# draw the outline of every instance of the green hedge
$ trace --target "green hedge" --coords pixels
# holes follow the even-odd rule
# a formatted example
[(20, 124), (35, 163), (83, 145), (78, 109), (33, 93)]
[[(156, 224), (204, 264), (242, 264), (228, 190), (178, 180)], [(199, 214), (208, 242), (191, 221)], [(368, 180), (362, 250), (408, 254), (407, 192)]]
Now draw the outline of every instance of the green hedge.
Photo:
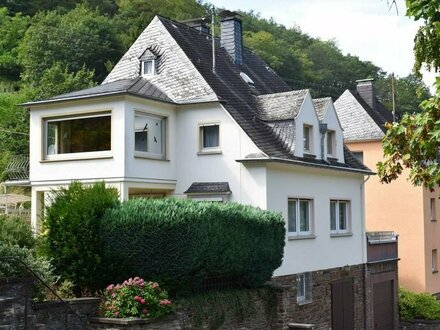
[(106, 270), (102, 268), (101, 240), (98, 234), (99, 223), (103, 215), (108, 209), (119, 205), (118, 196), (116, 189), (106, 188), (104, 183), (100, 182), (90, 186), (83, 185), (78, 182), (73, 182), (69, 187), (53, 192), (53, 198), (51, 206), (46, 211), (43, 224), (44, 228), (42, 252), (51, 259), (57, 273), (64, 280), (71, 280), (76, 286), (75, 294), (80, 294), (81, 290), (86, 289), (93, 291), (106, 285), (101, 276)]
[(420, 319), (433, 320), (440, 320), (440, 301), (435, 297), (428, 293), (415, 293), (401, 288), (399, 294), (399, 310), (400, 318), (404, 320)]
[(0, 215), (0, 242), (11, 245), (18, 245), (22, 247), (33, 248), (35, 245), (35, 240), (30, 224), (20, 218), (13, 216), (4, 215)]
[(104, 259), (112, 282), (135, 276), (157, 280), (171, 290), (182, 292), (189, 290), (209, 278), (223, 277), (240, 279), (250, 287), (260, 286), (270, 278), (274, 270), (280, 266), (282, 261), (285, 234), (284, 221), (280, 214), (234, 203), (210, 203), (176, 199), (136, 199), (123, 203), (120, 208), (109, 210), (101, 223), (101, 233), (103, 245)]

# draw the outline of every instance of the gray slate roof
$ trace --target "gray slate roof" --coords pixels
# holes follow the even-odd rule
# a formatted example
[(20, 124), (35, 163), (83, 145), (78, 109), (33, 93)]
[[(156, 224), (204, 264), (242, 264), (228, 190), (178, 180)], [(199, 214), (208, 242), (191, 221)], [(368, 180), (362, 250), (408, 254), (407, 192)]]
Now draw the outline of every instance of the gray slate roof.
[(55, 96), (46, 100), (26, 103), (23, 105), (30, 105), (34, 104), (52, 102), (66, 100), (89, 98), (93, 97), (125, 94), (129, 94), (151, 99), (164, 102), (172, 103), (173, 101), (163, 92), (159, 88), (149, 81), (140, 77), (129, 79), (124, 79), (82, 90)]
[(327, 97), (323, 98), (313, 99), (313, 104), (319, 119), (321, 121), (324, 119), (328, 103), (332, 101), (331, 97)]
[(385, 129), (384, 124), (388, 121), (392, 122), (392, 114), (377, 100), (376, 104), (377, 106), (374, 111), (356, 92), (346, 90), (334, 103), (336, 111), (344, 131), (344, 139), (349, 142), (352, 141), (379, 140), (383, 138), (385, 134)]
[(258, 114), (260, 119), (267, 121), (278, 120), (295, 119), (299, 111), (308, 92), (308, 90), (299, 90), (295, 91), (291, 91), (279, 93), (269, 94), (257, 96), (257, 108)]
[(191, 184), (191, 186), (183, 193), (188, 194), (230, 194), (231, 192), (228, 182), (195, 182)]

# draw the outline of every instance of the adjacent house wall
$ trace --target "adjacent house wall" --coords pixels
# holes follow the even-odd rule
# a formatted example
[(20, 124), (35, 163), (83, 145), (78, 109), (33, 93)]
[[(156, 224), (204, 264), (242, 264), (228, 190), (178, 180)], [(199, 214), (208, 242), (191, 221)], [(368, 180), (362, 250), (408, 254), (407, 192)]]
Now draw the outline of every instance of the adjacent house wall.
[[(440, 281), (433, 282), (431, 268), (431, 251), (436, 244), (433, 239), (435, 235), (434, 224), (424, 220), (424, 215), (428, 206), (422, 188), (412, 186), (407, 179), (409, 173), (405, 171), (396, 181), (390, 184), (380, 184), (378, 176), (371, 176), (366, 185), (365, 211), (366, 217), (366, 231), (395, 231), (399, 236), (399, 278), (400, 285), (408, 289), (416, 291), (427, 291), (435, 293), (440, 291)], [(377, 169), (375, 164), (383, 158), (382, 144), (379, 140), (369, 142), (347, 143), (348, 147), (354, 152), (363, 151), (364, 164), (373, 170)], [(438, 245), (440, 251), (440, 245), (437, 238)]]

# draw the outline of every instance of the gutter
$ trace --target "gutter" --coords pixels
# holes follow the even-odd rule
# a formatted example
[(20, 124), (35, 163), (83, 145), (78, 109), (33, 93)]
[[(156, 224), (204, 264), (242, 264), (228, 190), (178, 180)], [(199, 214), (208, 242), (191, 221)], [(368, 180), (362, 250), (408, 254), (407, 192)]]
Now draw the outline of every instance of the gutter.
[(306, 162), (306, 161), (286, 159), (274, 157), (272, 158), (251, 158), (237, 159), (236, 162), (243, 163), (253, 163), (251, 162), (260, 163), (282, 163), (287, 164), (304, 166), (321, 168), (326, 169), (330, 169), (347, 172), (353, 172), (366, 175), (374, 175), (377, 173), (370, 171), (352, 168), (346, 168), (328, 164), (321, 164)]

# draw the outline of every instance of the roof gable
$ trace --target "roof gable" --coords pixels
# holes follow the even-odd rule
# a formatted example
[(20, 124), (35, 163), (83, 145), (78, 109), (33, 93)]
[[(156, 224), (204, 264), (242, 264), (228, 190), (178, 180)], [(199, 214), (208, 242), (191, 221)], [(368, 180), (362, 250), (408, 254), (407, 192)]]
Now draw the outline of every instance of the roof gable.
[(335, 101), (334, 105), (341, 124), (344, 131), (344, 140), (349, 141), (376, 140), (384, 138), (384, 131), (379, 122), (371, 117), (371, 112), (368, 112), (368, 105), (359, 98), (361, 97), (356, 97), (351, 91), (347, 90)]

